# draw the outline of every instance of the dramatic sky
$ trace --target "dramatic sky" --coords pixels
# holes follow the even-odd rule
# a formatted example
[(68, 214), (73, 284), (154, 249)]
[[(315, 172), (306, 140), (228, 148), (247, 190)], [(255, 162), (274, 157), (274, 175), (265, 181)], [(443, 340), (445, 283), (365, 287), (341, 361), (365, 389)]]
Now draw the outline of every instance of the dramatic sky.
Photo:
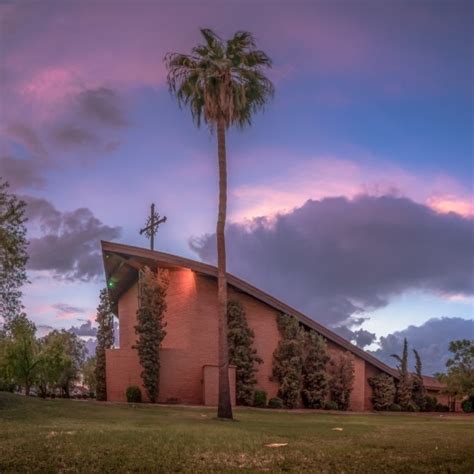
[(147, 242), (138, 234), (152, 201), (169, 220), (160, 230), (156, 244), (160, 250), (214, 263), (214, 238), (217, 198), (216, 141), (207, 129), (196, 129), (187, 110), (180, 110), (168, 92), (163, 57), (169, 51), (187, 52), (200, 41), (199, 27), (211, 27), (225, 38), (240, 29), (253, 31), (260, 47), (274, 60), (270, 76), (276, 86), (276, 97), (245, 132), (231, 130), (228, 137), (229, 183), (229, 221), (227, 238), (230, 271), (278, 297), (386, 359), (387, 354), (398, 351), (404, 336), (423, 354), (427, 373), (442, 368), (450, 338), (473, 337), (473, 29), (474, 19), (472, 3), (460, 1), (231, 2), (215, 1), (166, 3), (138, 1), (5, 2), (1, 3), (0, 48), (0, 175), (9, 180), (12, 190), (28, 203), (30, 284), (23, 290), (26, 310), (43, 333), (51, 327), (71, 327), (85, 337), (94, 335), (93, 321), (98, 292), (104, 284), (98, 243), (102, 239), (146, 246)]

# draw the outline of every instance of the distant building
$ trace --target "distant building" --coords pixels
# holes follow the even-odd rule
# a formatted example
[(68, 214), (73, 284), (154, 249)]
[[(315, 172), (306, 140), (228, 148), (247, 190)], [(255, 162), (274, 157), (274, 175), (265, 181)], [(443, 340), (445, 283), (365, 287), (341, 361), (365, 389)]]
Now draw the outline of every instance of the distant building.
[[(141, 386), (141, 368), (134, 345), (136, 338), (135, 330), (138, 301), (138, 270), (144, 266), (166, 268), (170, 273), (170, 284), (167, 297), (168, 308), (165, 317), (167, 334), (162, 344), (160, 355), (161, 365), (159, 402), (171, 401), (188, 404), (213, 405), (217, 403), (218, 326), (217, 315), (217, 269), (213, 266), (173, 255), (115, 243), (103, 242), (102, 247), (106, 277), (114, 311), (119, 319), (119, 347), (108, 350), (106, 355), (107, 375), (107, 398), (112, 401), (124, 401), (127, 387), (131, 385)], [(367, 378), (382, 372), (398, 378), (398, 372), (315, 321), (235, 276), (228, 274), (228, 285), (229, 299), (238, 299), (244, 306), (248, 323), (255, 335), (254, 345), (263, 362), (258, 367), (256, 388), (266, 391), (269, 398), (277, 396), (278, 384), (272, 380), (273, 354), (280, 338), (276, 315), (281, 312), (295, 317), (306, 327), (314, 330), (325, 338), (331, 355), (349, 351), (354, 356), (355, 380), (350, 403), (350, 410), (372, 410), (372, 391)], [(426, 376), (425, 383), (429, 395), (436, 395), (441, 403), (448, 403), (447, 397), (439, 393), (442, 387), (435, 379)], [(235, 401), (235, 369), (230, 368), (232, 395)]]

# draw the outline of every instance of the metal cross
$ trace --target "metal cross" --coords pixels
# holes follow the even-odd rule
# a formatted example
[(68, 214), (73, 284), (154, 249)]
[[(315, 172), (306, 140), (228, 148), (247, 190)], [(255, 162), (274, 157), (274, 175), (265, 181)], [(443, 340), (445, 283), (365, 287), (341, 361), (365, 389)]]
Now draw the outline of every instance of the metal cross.
[(140, 230), (140, 236), (144, 233), (150, 240), (150, 249), (154, 251), (154, 238), (158, 230), (159, 225), (166, 222), (167, 218), (166, 216), (161, 218), (159, 214), (155, 211), (155, 205), (151, 203), (150, 215), (147, 220), (146, 225), (143, 229)]

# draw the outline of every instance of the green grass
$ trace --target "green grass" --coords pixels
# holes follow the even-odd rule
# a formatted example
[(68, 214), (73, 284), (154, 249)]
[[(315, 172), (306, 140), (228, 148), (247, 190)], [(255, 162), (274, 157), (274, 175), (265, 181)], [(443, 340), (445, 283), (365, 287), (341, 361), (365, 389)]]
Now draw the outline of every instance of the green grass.
[[(277, 412), (269, 410), (235, 409), (236, 422), (216, 421), (214, 409), (203, 408), (150, 406), (59, 400), (47, 401), (0, 393), (0, 473), (17, 472), (233, 472), (245, 470), (255, 472), (359, 472), (363, 473), (416, 472), (472, 473), (474, 468), (474, 417), (452, 415), (338, 414), (319, 412)], [(285, 447), (273, 448), (264, 446), (271, 443), (289, 443)], [(344, 431), (335, 431), (336, 426)]]

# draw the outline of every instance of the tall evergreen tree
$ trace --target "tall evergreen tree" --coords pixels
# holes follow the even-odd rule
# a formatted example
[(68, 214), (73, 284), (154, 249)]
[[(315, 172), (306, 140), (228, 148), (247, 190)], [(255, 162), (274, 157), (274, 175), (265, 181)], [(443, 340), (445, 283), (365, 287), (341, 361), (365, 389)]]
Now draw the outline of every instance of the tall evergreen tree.
[(302, 373), (303, 377), (303, 385), (302, 396), (304, 404), (308, 408), (322, 408), (326, 399), (328, 392), (328, 380), (326, 366), (329, 360), (329, 356), (327, 352), (327, 346), (323, 337), (313, 331), (308, 331), (305, 336), (305, 356)]
[(6, 324), (14, 317), (20, 315), (22, 310), (21, 299), (21, 287), (27, 282), (26, 269), (26, 264), (28, 259), (26, 233), (25, 202), (18, 199), (15, 195), (8, 192), (9, 184), (0, 177), (0, 316)]
[(410, 404), (412, 397), (412, 393), (410, 375), (408, 371), (408, 345), (407, 340), (408, 339), (404, 338), (403, 350), (401, 358), (398, 354), (392, 354), (391, 356), (399, 362), (398, 368), (399, 376), (399, 380), (397, 386), (396, 402), (404, 409), (409, 409)]
[(302, 382), (302, 374), (304, 351), (304, 332), (299, 323), (295, 318), (285, 314), (278, 314), (278, 326), (281, 336), (281, 338), (273, 356), (273, 375), (279, 383), (279, 388), (278, 395), (282, 400), (285, 406), (289, 408), (294, 408), (300, 405)]
[(347, 352), (331, 358), (329, 366), (329, 384), (331, 400), (337, 403), (339, 409), (344, 410), (348, 410), (350, 405), (350, 395), (353, 389), (354, 375), (354, 364), (352, 355)]
[(114, 323), (112, 311), (108, 295), (108, 290), (105, 288), (101, 290), (99, 298), (99, 304), (97, 308), (96, 321), (98, 325), (97, 338), (95, 375), (96, 379), (96, 394), (97, 400), (105, 401), (107, 397), (106, 376), (106, 349), (113, 347), (114, 339)]
[(232, 412), (228, 374), (227, 319), (227, 292), (225, 230), (227, 206), (227, 176), (226, 131), (232, 126), (236, 125), (240, 128), (251, 124), (252, 116), (264, 106), (274, 92), (273, 84), (264, 74), (266, 69), (271, 67), (271, 59), (262, 51), (257, 49), (254, 37), (248, 32), (240, 31), (227, 41), (223, 41), (216, 33), (209, 29), (200, 29), (204, 42), (193, 48), (190, 54), (171, 53), (165, 56), (165, 60), (168, 71), (168, 83), (171, 91), (176, 97), (180, 105), (188, 106), (197, 125), (203, 120), (217, 135), (219, 182), (219, 202), (216, 232), (218, 279), (219, 355), (219, 388), (218, 417), (232, 419)]
[(229, 363), (236, 366), (236, 381), (237, 403), (243, 405), (250, 405), (253, 400), (254, 387), (257, 381), (255, 375), (257, 371), (256, 365), (263, 362), (253, 345), (254, 337), (254, 333), (248, 325), (244, 309), (241, 303), (236, 300), (228, 301), (228, 331)]
[(418, 407), (422, 411), (424, 411), (426, 407), (426, 391), (423, 380), (422, 371), (422, 363), (421, 358), (417, 350), (413, 350), (415, 357), (415, 374), (413, 375), (412, 386), (412, 400)]
[(145, 389), (149, 398), (152, 403), (156, 403), (159, 393), (160, 357), (159, 351), (161, 343), (166, 334), (165, 327), (163, 320), (167, 307), (165, 299), (169, 283), (169, 275), (167, 270), (159, 269), (154, 273), (150, 268), (146, 267), (140, 272), (139, 306), (137, 313), (137, 323), (135, 330), (138, 337), (135, 347), (138, 351), (139, 358), (142, 369), (141, 375)]

